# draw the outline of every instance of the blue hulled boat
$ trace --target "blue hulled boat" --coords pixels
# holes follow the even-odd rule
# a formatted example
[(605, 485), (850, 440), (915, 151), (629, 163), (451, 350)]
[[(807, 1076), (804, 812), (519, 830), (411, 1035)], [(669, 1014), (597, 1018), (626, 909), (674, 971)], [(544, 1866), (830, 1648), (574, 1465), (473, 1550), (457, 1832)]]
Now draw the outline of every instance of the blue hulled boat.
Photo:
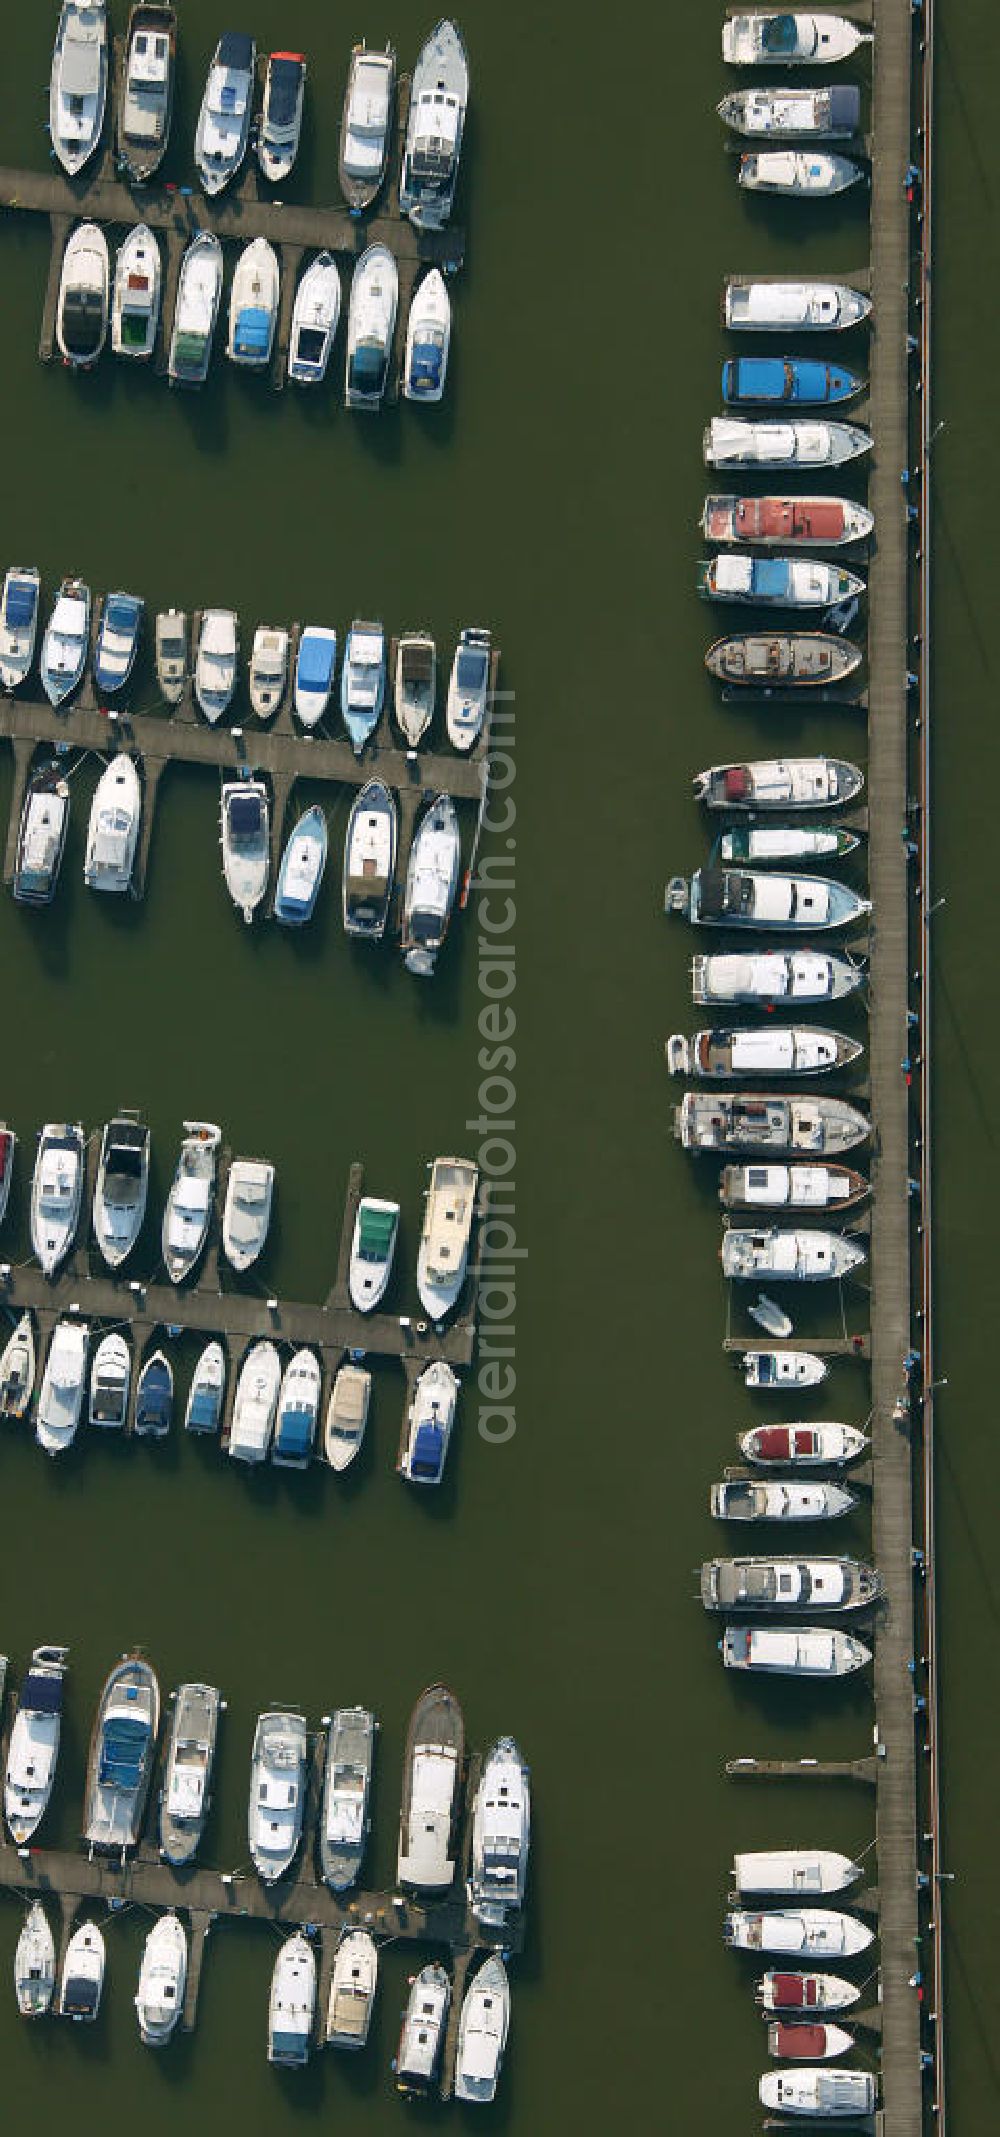
[(722, 366), (722, 393), (724, 402), (730, 406), (766, 406), (795, 404), (805, 406), (819, 406), (845, 402), (862, 391), (865, 381), (841, 364), (810, 358), (779, 357), (740, 357), (727, 360)]

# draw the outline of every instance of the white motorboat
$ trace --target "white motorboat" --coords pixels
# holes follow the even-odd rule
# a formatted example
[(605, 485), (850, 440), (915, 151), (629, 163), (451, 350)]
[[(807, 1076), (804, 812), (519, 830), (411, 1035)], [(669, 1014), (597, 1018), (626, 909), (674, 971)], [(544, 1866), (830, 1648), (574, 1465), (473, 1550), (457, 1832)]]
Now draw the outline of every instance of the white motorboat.
[(94, 2022), (99, 2012), (104, 1982), (106, 1959), (104, 1939), (96, 1923), (88, 1921), (81, 1925), (69, 1939), (63, 1963), (59, 1997), (59, 2015), (77, 2022)]
[(842, 1892), (858, 1881), (863, 1874), (861, 1867), (849, 1857), (837, 1851), (821, 1849), (790, 1848), (735, 1854), (732, 1872), (734, 1888), (740, 1898), (765, 1895), (822, 1897)]
[(849, 58), (860, 46), (871, 42), (871, 35), (846, 17), (828, 13), (780, 13), (754, 10), (729, 16), (722, 28), (722, 49), (724, 61), (735, 66), (804, 66), (830, 64)]
[(220, 1427), (226, 1383), (226, 1355), (221, 1342), (213, 1341), (206, 1346), (200, 1355), (191, 1380), (184, 1422), (186, 1430), (201, 1434), (214, 1434)]
[(843, 760), (821, 757), (762, 760), (712, 766), (694, 775), (693, 794), (710, 809), (738, 812), (751, 810), (763, 812), (842, 808), (858, 797), (865, 780), (859, 768)]
[(281, 1380), (280, 1357), (274, 1344), (266, 1340), (255, 1343), (248, 1351), (242, 1362), (236, 1387), (232, 1419), (226, 1451), (231, 1458), (250, 1464), (259, 1464), (265, 1460), (269, 1450)]
[(195, 136), (195, 161), (203, 190), (211, 196), (222, 190), (238, 171), (246, 155), (250, 133), (256, 66), (256, 48), (253, 38), (240, 32), (225, 32), (218, 42), (202, 99)]
[(417, 1268), (418, 1293), (423, 1307), (433, 1321), (441, 1321), (457, 1301), (466, 1273), (479, 1177), (478, 1167), (472, 1159), (442, 1157), (434, 1160), (426, 1201)]
[(720, 1177), (720, 1201), (728, 1208), (768, 1209), (803, 1209), (811, 1213), (830, 1210), (840, 1212), (865, 1199), (869, 1192), (869, 1183), (863, 1175), (846, 1167), (799, 1164), (765, 1164), (727, 1167)]
[[(370, 1825), (370, 1800), (376, 1723), (373, 1715), (362, 1707), (338, 1709), (329, 1719), (319, 1831), (320, 1866), (324, 1881), (335, 1891), (345, 1891), (357, 1882), (362, 1867)], [(355, 2038), (351, 2026), (345, 2023), (341, 2030), (352, 2037), (337, 2044), (362, 2046), (370, 2011), (369, 2003), (360, 2040)], [(345, 1958), (343, 1973), (349, 1996), (357, 1993), (357, 1977)], [(358, 1948), (362, 1983), (366, 1978), (363, 1946)], [(334, 2000), (332, 1996), (329, 2018), (333, 2018)], [(369, 1985), (374, 1996), (374, 1971)]]
[(397, 643), (394, 679), (394, 707), (397, 724), (409, 749), (416, 749), (432, 722), (436, 700), (436, 650), (434, 641), (428, 633), (419, 631), (402, 635)]
[(57, 759), (44, 765), (30, 777), (26, 791), (18, 837), (12, 889), (15, 902), (37, 907), (47, 906), (54, 897), (64, 854), (70, 815), (70, 788)]
[(40, 660), (41, 681), (50, 703), (57, 708), (75, 688), (82, 676), (89, 648), (91, 607), (90, 590), (81, 580), (67, 577), (62, 583), (43, 637)]
[(113, 1331), (102, 1338), (98, 1344), (91, 1364), (88, 1409), (88, 1421), (92, 1426), (103, 1429), (124, 1430), (127, 1424), (131, 1378), (131, 1355), (127, 1341), (121, 1334)]
[(825, 1973), (769, 1970), (759, 1980), (755, 1989), (755, 2000), (764, 2012), (789, 2012), (810, 2019), (815, 2015), (834, 2010), (841, 2011), (857, 2003), (863, 1992), (859, 1986), (841, 1977)]
[(325, 2034), (326, 2045), (349, 2050), (363, 2049), (368, 2037), (377, 1985), (378, 1949), (369, 1932), (362, 1928), (343, 1931), (336, 1949), (332, 1973)]
[(131, 676), (140, 643), (144, 606), (141, 598), (122, 591), (108, 593), (102, 602), (93, 663), (94, 679), (99, 692), (114, 695), (123, 689)]
[(19, 1937), (15, 1952), (14, 1969), (15, 1989), (18, 2012), (22, 2017), (33, 2018), (47, 2015), (51, 2007), (56, 1982), (56, 1951), (54, 1938), (43, 1905), (36, 1900), (30, 1907)]
[(168, 142), (172, 115), (175, 76), (176, 14), (173, 5), (139, 2), (130, 11), (117, 112), (117, 158), (128, 177), (136, 184), (147, 183), (162, 162)]
[(398, 1236), (400, 1204), (365, 1195), (359, 1202), (354, 1228), (349, 1266), (348, 1285), (351, 1303), (359, 1312), (368, 1312), (378, 1305), (385, 1294), (391, 1274)]
[(812, 1075), (822, 1074), (851, 1065), (864, 1052), (859, 1042), (838, 1033), (811, 1026), (763, 1026), (751, 1027), (715, 1027), (696, 1032), (689, 1040), (684, 1034), (671, 1034), (666, 1051), (668, 1072), (708, 1079)]
[(780, 1392), (820, 1384), (826, 1379), (829, 1368), (823, 1359), (814, 1354), (796, 1350), (779, 1351), (759, 1349), (745, 1351), (743, 1358), (744, 1385), (765, 1392)]
[(230, 296), (227, 354), (233, 363), (251, 369), (262, 369), (270, 362), (280, 302), (280, 271), (277, 254), (266, 238), (256, 238), (246, 245), (236, 265)]
[(222, 1226), (222, 1246), (227, 1259), (234, 1270), (242, 1274), (259, 1258), (266, 1240), (271, 1217), (275, 1172), (272, 1162), (261, 1160), (234, 1159), (229, 1170)]
[(88, 1762), (84, 1838), (89, 1847), (122, 1855), (138, 1844), (154, 1765), (160, 1715), (160, 1689), (153, 1669), (139, 1654), (124, 1655), (110, 1672), (103, 1689), (96, 1714)]
[(303, 2067), (309, 2060), (317, 1992), (317, 1967), (313, 1946), (301, 1931), (287, 1938), (280, 1948), (273, 1971), (269, 2003), (267, 2056), (270, 2063), (291, 2068)]
[(119, 1267), (133, 1248), (141, 1231), (147, 1206), (151, 1133), (135, 1112), (123, 1111), (106, 1124), (102, 1136), (93, 1207), (94, 1235), (103, 1258), (111, 1269)]
[(821, 862), (839, 860), (856, 851), (860, 844), (860, 836), (839, 826), (792, 824), (785, 825), (738, 826), (721, 834), (718, 841), (718, 856), (726, 864), (745, 861), (752, 865), (767, 865), (790, 861)]
[(355, 265), (349, 299), (345, 404), (349, 408), (377, 411), (381, 406), (386, 387), (398, 302), (398, 271), (394, 257), (384, 245), (371, 245)]
[(288, 377), (298, 383), (315, 384), (324, 380), (338, 325), (341, 305), (341, 284), (339, 270), (333, 253), (323, 251), (312, 261), (299, 282), (294, 302), (289, 344)]
[(724, 325), (734, 331), (792, 332), (796, 333), (840, 331), (860, 324), (871, 314), (871, 300), (862, 292), (840, 282), (757, 280), (741, 277), (728, 278), (724, 294)]
[(690, 883), (690, 919), (696, 924), (764, 931), (775, 929), (812, 929), (818, 931), (852, 925), (872, 911), (871, 902), (845, 884), (823, 877), (708, 868), (696, 871)]
[(438, 1486), (442, 1481), (455, 1418), (460, 1384), (451, 1367), (444, 1360), (437, 1360), (423, 1368), (417, 1380), (407, 1418), (407, 1432), (398, 1463), (398, 1471), (408, 1482), (421, 1487)]
[(210, 724), (216, 724), (227, 709), (232, 699), (236, 684), (238, 653), (238, 619), (235, 612), (223, 609), (207, 609), (202, 615), (196, 651), (194, 683), (195, 694), (199, 707)]
[(842, 1154), (870, 1135), (871, 1126), (862, 1114), (842, 1100), (824, 1097), (790, 1098), (774, 1094), (689, 1091), (674, 1113), (674, 1132), (683, 1147), (696, 1152), (757, 1151), (778, 1156), (788, 1153), (813, 1159)]
[(249, 692), (251, 708), (260, 719), (269, 719), (279, 710), (288, 678), (290, 646), (290, 634), (286, 628), (262, 625), (255, 629), (249, 671)]
[(89, 889), (123, 895), (130, 890), (139, 834), (142, 804), (142, 790), (135, 760), (121, 752), (112, 760), (98, 782), (91, 807), (84, 868), (84, 879)]
[(152, 231), (143, 223), (133, 229), (117, 253), (114, 276), (111, 323), (112, 350), (115, 354), (135, 360), (148, 359), (153, 353), (159, 320), (162, 291), (162, 267), (158, 243)]
[(343, 926), (348, 935), (369, 940), (380, 940), (384, 935), (394, 890), (398, 830), (397, 807), (392, 791), (379, 779), (368, 782), (353, 802), (345, 835), (342, 888)]
[(725, 1919), (724, 1938), (729, 1948), (811, 1958), (853, 1956), (867, 1949), (873, 1941), (873, 1930), (857, 1917), (824, 1908), (804, 1908), (757, 1912), (734, 1910)]
[(702, 1563), (699, 1587), (704, 1608), (709, 1611), (729, 1610), (777, 1612), (807, 1610), (838, 1613), (870, 1607), (882, 1591), (879, 1576), (871, 1566), (845, 1557), (820, 1556), (809, 1558), (759, 1556), (729, 1559), (715, 1558)]
[(106, 237), (100, 225), (92, 222), (78, 224), (69, 239), (63, 257), (55, 324), (56, 345), (63, 360), (71, 368), (85, 370), (94, 367), (102, 353), (108, 332), (110, 301), (110, 259)]
[(468, 1897), (475, 1918), (492, 1929), (501, 1929), (523, 1909), (530, 1847), (530, 1771), (515, 1740), (510, 1736), (499, 1739), (485, 1759), (475, 1800)]
[(307, 730), (314, 729), (326, 711), (329, 703), (336, 665), (337, 633), (331, 627), (310, 625), (303, 630), (299, 642), (294, 681), (294, 706), (296, 717)]
[(809, 470), (840, 467), (872, 450), (871, 432), (856, 424), (801, 419), (790, 421), (762, 421), (728, 417), (712, 418), (703, 435), (703, 455), (707, 465), (722, 468), (750, 468), (756, 470)]
[(168, 363), (168, 376), (172, 384), (200, 386), (207, 376), (222, 294), (224, 270), (222, 247), (214, 233), (202, 231), (196, 236), (186, 250), (182, 261), (175, 305)]
[(691, 966), (692, 998), (696, 1004), (712, 1006), (809, 1004), (816, 1005), (843, 999), (862, 986), (866, 977), (862, 967), (847, 955), (806, 950), (705, 954), (694, 956)]
[(843, 1631), (809, 1627), (781, 1628), (738, 1626), (726, 1626), (721, 1648), (725, 1668), (769, 1675), (827, 1679), (852, 1673), (871, 1662), (871, 1650), (855, 1636)]
[(274, 904), (274, 917), (282, 925), (296, 926), (306, 923), (312, 916), (324, 875), (328, 853), (328, 830), (326, 814), (320, 804), (314, 804), (299, 817), (287, 841), (280, 865)]
[[(809, 629), (787, 631), (777, 626), (718, 640), (708, 648), (703, 660), (708, 671), (725, 685), (763, 690), (767, 694), (810, 687), (817, 689), (840, 685), (860, 668), (865, 654), (862, 646), (839, 633)], [(852, 619), (845, 613), (845, 624)]]
[(414, 68), (400, 178), (400, 210), (419, 228), (433, 230), (443, 229), (451, 214), (458, 175), (469, 90), (469, 64), (464, 44), (456, 23), (446, 18), (439, 22), (423, 45)]
[(861, 166), (850, 158), (825, 150), (777, 150), (747, 152), (741, 156), (738, 171), (738, 182), (744, 189), (788, 197), (810, 199), (831, 197), (842, 193), (861, 181), (865, 175)]
[(267, 786), (261, 778), (249, 777), (223, 782), (221, 790), (221, 838), (224, 878), (232, 900), (246, 923), (251, 922), (265, 895), (270, 867), (270, 806)]
[(378, 724), (383, 710), (386, 680), (386, 655), (384, 630), (380, 621), (368, 622), (356, 619), (352, 624), (346, 642), (341, 682), (341, 711), (353, 749), (360, 756), (365, 743)]
[(875, 2074), (860, 2068), (804, 2067), (791, 2071), (767, 2072), (760, 2078), (758, 2092), (762, 2105), (777, 2112), (802, 2117), (817, 2117), (826, 2120), (845, 2117), (864, 2118), (874, 2115), (878, 2098), (878, 2082)]
[(855, 2036), (844, 2028), (830, 2023), (806, 2022), (797, 2023), (776, 2022), (767, 2027), (768, 2053), (775, 2058), (799, 2061), (831, 2060), (843, 2056), (856, 2046)]
[(844, 140), (859, 132), (861, 121), (861, 97), (859, 88), (852, 84), (830, 84), (816, 87), (765, 86), (738, 91), (724, 97), (716, 108), (719, 116), (734, 131), (748, 138), (790, 140), (805, 138), (815, 140)]
[(108, 32), (105, 0), (63, 0), (53, 53), (49, 98), (49, 131), (52, 148), (60, 164), (71, 178), (80, 172), (98, 145), (104, 123), (108, 81)]
[(59, 1754), (63, 1694), (69, 1649), (59, 1646), (42, 1646), (33, 1650), (31, 1666), (20, 1689), (7, 1752), (3, 1811), (14, 1846), (24, 1848), (35, 1835), (50, 1801)]
[(83, 1193), (85, 1162), (85, 1143), (82, 1126), (70, 1123), (47, 1123), (41, 1130), (32, 1181), (30, 1226), (32, 1248), (45, 1275), (52, 1277), (69, 1252), (77, 1230)]
[(203, 1835), (211, 1801), (211, 1786), (222, 1701), (217, 1687), (196, 1683), (184, 1683), (174, 1696), (171, 1727), (165, 1756), (163, 1781), (159, 1806), (160, 1855), (173, 1866), (181, 1867), (192, 1862)]
[(433, 2090), (438, 2076), (452, 1991), (451, 1978), (440, 1964), (433, 1963), (426, 1966), (411, 1979), (398, 2050), (393, 2066), (397, 2090), (407, 2097), (427, 2098)]
[(324, 1451), (327, 1464), (337, 1472), (343, 1472), (357, 1456), (366, 1430), (371, 1394), (371, 1374), (367, 1369), (351, 1364), (345, 1364), (339, 1368), (334, 1380), (327, 1410), (324, 1435)]
[(457, 2100), (486, 2103), (494, 2100), (509, 2027), (510, 2013), (510, 1993), (508, 1977), (501, 1957), (494, 1952), (478, 1969), (469, 1983), (460, 2014), (454, 2086), (454, 2095)]
[(698, 589), (703, 597), (720, 603), (793, 609), (828, 608), (865, 592), (865, 579), (843, 567), (812, 556), (753, 556), (742, 550), (723, 551), (698, 568)]
[(867, 1258), (865, 1250), (856, 1239), (835, 1232), (807, 1229), (754, 1231), (734, 1228), (726, 1232), (720, 1253), (725, 1277), (746, 1281), (768, 1277), (782, 1282), (840, 1280), (864, 1265)]
[(458, 888), (461, 859), (461, 844), (457, 813), (448, 794), (439, 794), (432, 802), (421, 821), (412, 842), (405, 887), (402, 924), (402, 946), (407, 970), (417, 976), (432, 976), (447, 933)]
[(838, 1422), (824, 1421), (816, 1423), (798, 1423), (757, 1427), (741, 1435), (739, 1443), (744, 1457), (758, 1465), (789, 1464), (796, 1466), (839, 1466), (857, 1459), (869, 1445), (866, 1435), (858, 1428)]
[(715, 1519), (756, 1522), (773, 1521), (788, 1523), (839, 1518), (853, 1509), (858, 1502), (856, 1494), (837, 1484), (822, 1482), (804, 1482), (783, 1479), (772, 1481), (737, 1476), (712, 1485), (710, 1492), (710, 1511)]
[(273, 185), (283, 182), (291, 173), (298, 151), (302, 125), (307, 69), (305, 58), (301, 53), (280, 51), (271, 54), (268, 58), (261, 115), (256, 138), (256, 150), (262, 174), (267, 182)]
[(403, 394), (408, 400), (429, 404), (439, 403), (443, 398), (446, 380), (451, 336), (451, 305), (444, 279), (439, 269), (433, 268), (419, 283), (412, 299), (408, 318), (403, 373)]
[(270, 1458), (275, 1466), (304, 1470), (312, 1459), (320, 1407), (322, 1383), (321, 1369), (313, 1352), (306, 1347), (294, 1353), (284, 1373), (279, 1392)]
[(168, 1435), (173, 1420), (174, 1380), (172, 1365), (162, 1350), (157, 1349), (145, 1360), (138, 1375), (133, 1429), (136, 1436), (162, 1439)]
[(36, 1351), (33, 1322), (30, 1312), (24, 1312), (16, 1323), (0, 1354), (0, 1417), (19, 1420), (27, 1413), (33, 1393), (36, 1369)]
[(175, 2031), (183, 2011), (188, 1964), (187, 1934), (177, 1914), (170, 1911), (158, 1919), (146, 1938), (134, 2002), (143, 2044), (150, 2047), (165, 2047)]
[(0, 597), (0, 687), (9, 692), (14, 692), (27, 677), (34, 659), (40, 602), (40, 575), (37, 567), (11, 567), (6, 572)]
[(300, 1713), (279, 1708), (260, 1715), (255, 1731), (248, 1817), (248, 1834), (251, 1857), (263, 1883), (272, 1885), (289, 1869), (300, 1844), (303, 1823), (308, 1756), (306, 1720)]
[(443, 1893), (452, 1885), (456, 1871), (465, 1752), (464, 1720), (458, 1699), (442, 1684), (434, 1684), (421, 1694), (411, 1715), (406, 1742), (397, 1863), (398, 1884), (413, 1891)]
[(162, 1250), (169, 1280), (176, 1285), (191, 1274), (205, 1248), (212, 1211), (221, 1129), (215, 1124), (187, 1119), (183, 1124), (185, 1133), (164, 1213), (162, 1232)]
[(489, 702), (491, 654), (491, 633), (485, 629), (470, 627), (462, 631), (454, 656), (449, 682), (446, 710), (446, 727), (449, 739), (457, 751), (468, 752), (482, 733)]
[(189, 671), (188, 626), (186, 613), (174, 608), (156, 614), (154, 632), (154, 651), (157, 682), (165, 703), (171, 706), (179, 704), (183, 695)]
[(387, 167), (392, 128), (395, 88), (395, 55), (391, 45), (380, 51), (369, 51), (364, 43), (353, 48), (342, 118), (339, 157), (339, 182), (352, 214), (359, 215), (372, 204), (382, 184)]

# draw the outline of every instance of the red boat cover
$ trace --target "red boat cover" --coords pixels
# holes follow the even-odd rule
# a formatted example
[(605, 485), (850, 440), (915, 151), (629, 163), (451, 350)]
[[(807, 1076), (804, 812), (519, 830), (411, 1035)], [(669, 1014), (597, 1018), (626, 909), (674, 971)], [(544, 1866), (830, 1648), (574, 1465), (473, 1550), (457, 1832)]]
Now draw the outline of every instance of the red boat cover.
[(772, 1978), (772, 1993), (775, 2004), (791, 2009), (815, 2006), (816, 2001), (816, 1981), (814, 1976), (798, 1973), (786, 1973), (776, 1972)]
[(750, 792), (750, 779), (746, 766), (734, 766), (727, 769), (724, 776), (724, 785), (725, 795), (728, 800), (734, 801), (743, 800)]
[(837, 500), (765, 497), (740, 499), (736, 513), (736, 532), (744, 539), (785, 539), (789, 540), (838, 541), (844, 533), (844, 516), (842, 503)]
[(791, 1441), (792, 1437), (789, 1427), (773, 1427), (759, 1429), (756, 1440), (756, 1450), (759, 1457), (765, 1460), (783, 1460), (788, 1458), (792, 1451)]
[(827, 2045), (827, 2028), (823, 2025), (797, 2025), (779, 2024), (775, 2029), (775, 2040), (774, 2053), (781, 2058), (810, 2061), (824, 2059)]
[(816, 1436), (814, 1430), (808, 1427), (801, 1427), (792, 1434), (792, 1452), (798, 1456), (813, 1455), (816, 1451)]

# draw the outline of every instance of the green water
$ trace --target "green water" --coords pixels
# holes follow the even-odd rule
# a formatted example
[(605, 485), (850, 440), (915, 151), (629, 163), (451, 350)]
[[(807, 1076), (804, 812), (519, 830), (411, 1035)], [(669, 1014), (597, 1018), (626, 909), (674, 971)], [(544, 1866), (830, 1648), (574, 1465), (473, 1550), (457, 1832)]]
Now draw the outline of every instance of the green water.
[[(739, 1793), (721, 1771), (728, 1755), (861, 1754), (870, 1744), (869, 1692), (751, 1692), (724, 1680), (692, 1570), (719, 1541), (706, 1496), (754, 1412), (719, 1348), (725, 1322), (713, 1181), (674, 1151), (661, 1049), (666, 1031), (691, 1024), (688, 932), (659, 917), (661, 882), (704, 851), (687, 781), (696, 766), (755, 748), (818, 746), (864, 760), (864, 734), (850, 715), (760, 719), (719, 706), (700, 668), (710, 620), (691, 593), (704, 482), (697, 441), (716, 403), (721, 278), (728, 268), (857, 267), (866, 253), (862, 199), (796, 214), (740, 198), (712, 108), (722, 88), (718, 9), (633, 7), (599, 32), (570, 13), (466, 4), (475, 94), (464, 170), (469, 264), (454, 289), (455, 347), (445, 408), (348, 419), (333, 389), (313, 400), (222, 374), (196, 399), (110, 364), (80, 381), (35, 358), (48, 252), (43, 228), (5, 220), (3, 558), (136, 588), (152, 606), (232, 604), (244, 621), (382, 614), (389, 628), (426, 622), (446, 647), (466, 621), (493, 625), (513, 706), (516, 827), (487, 846), (515, 863), (516, 1181), (516, 1435), (500, 1447), (480, 1439), (470, 1389), (446, 1487), (429, 1507), (394, 1478), (401, 1381), (381, 1368), (367, 1448), (356, 1479), (235, 1477), (209, 1446), (90, 1447), (54, 1466), (14, 1432), (5, 1441), (1, 1644), (19, 1659), (40, 1638), (73, 1642), (70, 1730), (50, 1835), (72, 1843), (93, 1698), (113, 1656), (136, 1641), (154, 1657), (165, 1689), (188, 1675), (220, 1682), (229, 1701), (207, 1857), (241, 1866), (252, 1717), (269, 1700), (300, 1701), (314, 1721), (335, 1702), (365, 1699), (382, 1717), (371, 1880), (391, 1883), (403, 1732), (412, 1697), (438, 1674), (460, 1691), (472, 1743), (513, 1728), (533, 1765), (536, 1811), (529, 1945), (515, 1972), (512, 2040), (494, 2126), (525, 2133), (659, 2127), (669, 2084), (673, 2125), (720, 2133), (753, 2117), (764, 2043), (744, 1970), (720, 1948), (719, 1924), (733, 1848), (797, 1840), (864, 1849), (871, 1806), (857, 1794)], [(58, 905), (39, 918), (0, 901), (0, 957), (7, 987), (0, 1108), (27, 1140), (46, 1117), (101, 1121), (122, 1101), (146, 1109), (163, 1192), (184, 1114), (219, 1118), (234, 1149), (270, 1154), (279, 1169), (278, 1223), (260, 1289), (319, 1299), (332, 1277), (348, 1163), (404, 1203), (403, 1263), (413, 1266), (426, 1159), (478, 1143), (477, 914), (469, 908), (431, 988), (344, 945), (334, 896), (302, 942), (238, 925), (219, 882), (214, 781), (176, 772), (162, 782), (146, 903), (122, 913), (83, 893), (82, 831), (97, 767), (83, 767)], [(986, 1388), (990, 1273), (976, 1267), (976, 1222), (997, 1169), (974, 900), (991, 892), (961, 786), (942, 777), (941, 1065), (962, 1097), (942, 1126), (942, 1334), (951, 1381), (942, 1482), (949, 1790), (954, 1807), (954, 2097), (981, 2113), (998, 2082), (983, 1975), (995, 1906), (978, 1871), (993, 1828), (994, 1770), (968, 1750), (996, 1736), (990, 1699), (996, 1480)], [(324, 2115), (367, 2134), (401, 2127), (388, 2078), (408, 1960), (388, 1952), (370, 2053), (280, 2077), (263, 2062), (272, 1932), (222, 1928), (207, 1950), (197, 2033), (158, 2058), (141, 2050), (131, 2006), (144, 1920), (112, 1926), (105, 2010), (94, 2030), (19, 2027), (8, 1992), (0, 1999), (5, 2105), (72, 2115), (82, 2131), (191, 2122), (273, 2134)], [(944, 51), (942, 406), (958, 410), (941, 442), (940, 725), (994, 766), (990, 546), (979, 551), (989, 475), (966, 350), (993, 337), (989, 72), (975, 57), (993, 24), (977, 4), (975, 40)], [(410, 7), (334, 24), (321, 0), (262, 0), (246, 27), (313, 60), (303, 194), (334, 201), (342, 76), (353, 36), (391, 37), (406, 65), (430, 22)], [(7, 9), (0, 117), (6, 162), (40, 163), (53, 9)], [(176, 142), (187, 144), (220, 15), (203, 0), (186, 0)], [(814, 1413), (864, 1417), (861, 1378), (841, 1367)], [(867, 1548), (861, 1517), (840, 1527), (837, 1548)], [(1, 1966), (14, 1945), (16, 1909), (3, 1907)], [(980, 1195), (965, 1178), (971, 1115)], [(7, 1251), (25, 1250), (22, 1204)]]

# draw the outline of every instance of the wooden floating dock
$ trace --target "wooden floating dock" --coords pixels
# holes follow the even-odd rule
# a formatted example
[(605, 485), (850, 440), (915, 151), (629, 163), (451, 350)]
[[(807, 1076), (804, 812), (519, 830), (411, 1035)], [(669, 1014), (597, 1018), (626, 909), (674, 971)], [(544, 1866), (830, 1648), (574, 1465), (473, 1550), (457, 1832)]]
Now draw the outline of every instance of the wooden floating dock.
[(760, 1330), (745, 1336), (727, 1335), (724, 1339), (724, 1350), (730, 1354), (743, 1354), (749, 1351), (772, 1351), (778, 1353), (789, 1351), (803, 1351), (825, 1359), (848, 1358), (863, 1362), (869, 1360), (871, 1353), (871, 1336), (866, 1332), (830, 1337), (794, 1336), (790, 1339), (764, 1338)]
[(727, 1761), (725, 1770), (728, 1777), (740, 1779), (782, 1779), (836, 1781), (843, 1780), (876, 1786), (879, 1760), (873, 1757), (836, 1761), (807, 1758), (796, 1760), (777, 1760), (745, 1757)]

